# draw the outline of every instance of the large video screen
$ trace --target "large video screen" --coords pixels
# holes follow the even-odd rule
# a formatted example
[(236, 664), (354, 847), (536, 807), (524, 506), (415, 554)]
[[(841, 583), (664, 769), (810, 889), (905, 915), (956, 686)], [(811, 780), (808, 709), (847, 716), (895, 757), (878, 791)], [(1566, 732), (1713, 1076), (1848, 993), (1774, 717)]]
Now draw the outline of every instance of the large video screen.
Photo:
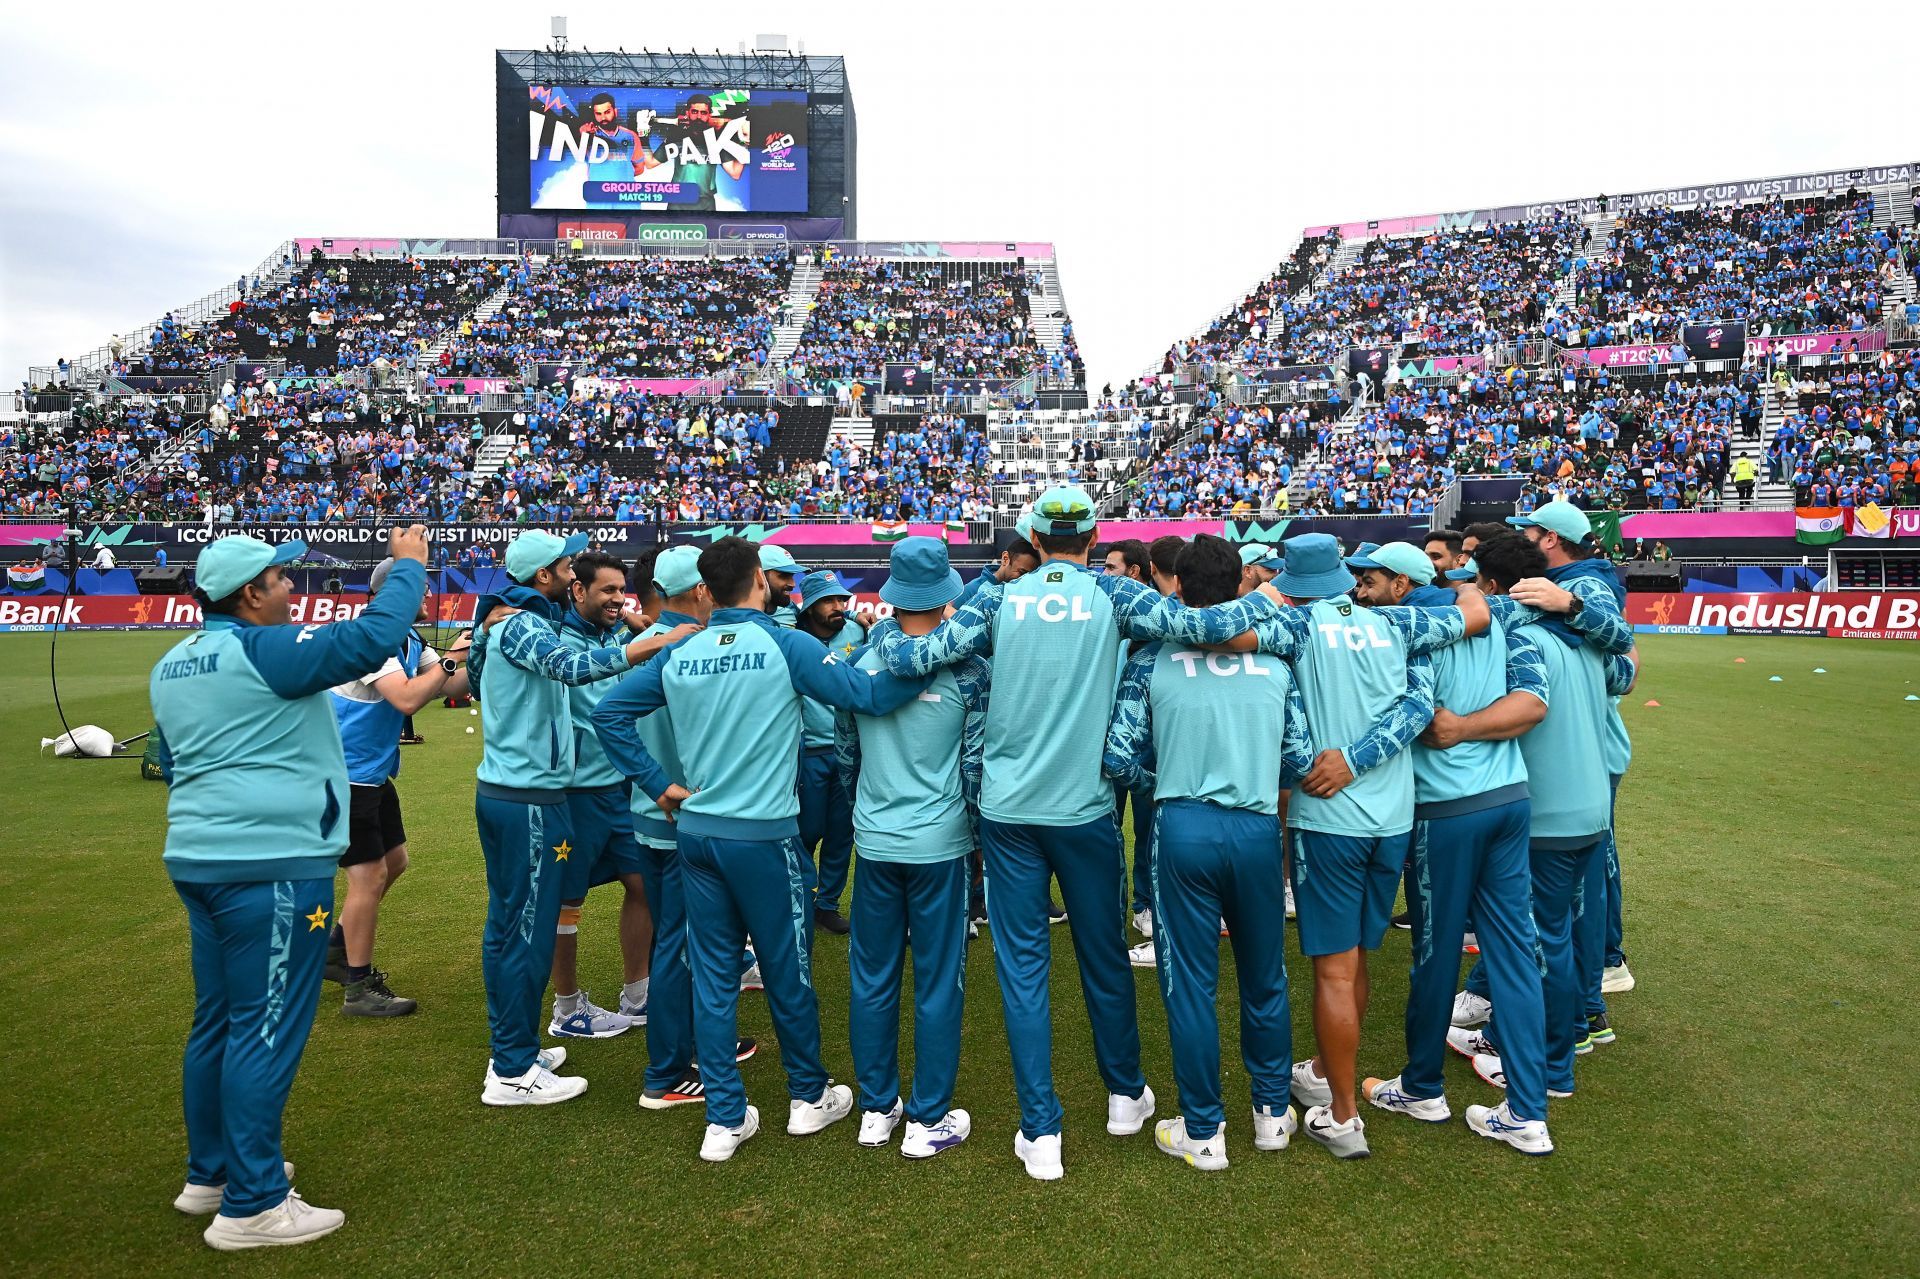
[(807, 95), (801, 92), (729, 89), (704, 90), (532, 84), (529, 88), (529, 175), (531, 208), (539, 210), (617, 210), (642, 213), (806, 212), (807, 208)]

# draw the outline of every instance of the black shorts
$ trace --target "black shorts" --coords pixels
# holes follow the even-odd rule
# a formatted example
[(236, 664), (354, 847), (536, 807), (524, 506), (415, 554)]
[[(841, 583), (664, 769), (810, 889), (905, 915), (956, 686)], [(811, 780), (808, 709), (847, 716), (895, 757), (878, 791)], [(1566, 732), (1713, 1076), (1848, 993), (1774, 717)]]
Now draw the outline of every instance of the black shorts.
[(342, 867), (373, 862), (406, 842), (406, 837), (397, 790), (390, 779), (377, 786), (351, 785), (349, 843), (339, 862)]

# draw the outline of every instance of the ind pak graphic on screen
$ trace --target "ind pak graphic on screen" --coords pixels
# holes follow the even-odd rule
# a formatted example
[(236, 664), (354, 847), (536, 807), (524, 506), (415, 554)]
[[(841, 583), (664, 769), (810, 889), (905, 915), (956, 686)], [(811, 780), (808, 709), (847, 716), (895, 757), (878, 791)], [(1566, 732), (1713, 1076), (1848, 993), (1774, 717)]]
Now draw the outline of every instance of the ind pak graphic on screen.
[(807, 97), (803, 92), (725, 89), (706, 90), (529, 85), (529, 196), (532, 209), (686, 212), (805, 212), (807, 208)]

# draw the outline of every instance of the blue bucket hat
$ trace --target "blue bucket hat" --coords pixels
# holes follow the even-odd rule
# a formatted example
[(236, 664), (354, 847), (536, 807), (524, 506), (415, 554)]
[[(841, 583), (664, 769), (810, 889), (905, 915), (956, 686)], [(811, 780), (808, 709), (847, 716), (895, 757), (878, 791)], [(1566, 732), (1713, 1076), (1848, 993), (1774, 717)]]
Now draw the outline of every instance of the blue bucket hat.
[(576, 533), (564, 539), (542, 530), (527, 530), (516, 536), (507, 548), (504, 560), (507, 575), (517, 583), (526, 584), (541, 570), (566, 557), (576, 555), (587, 548), (588, 536), (584, 533)]
[(694, 589), (703, 582), (698, 565), (700, 550), (692, 545), (673, 546), (662, 552), (656, 559), (653, 566), (653, 577), (656, 588), (664, 599), (676, 597)]
[(1425, 585), (1432, 583), (1435, 569), (1432, 560), (1421, 549), (1406, 542), (1392, 542), (1376, 546), (1365, 544), (1360, 552), (1345, 559), (1348, 568), (1359, 570), (1378, 569), (1393, 574), (1403, 574), (1418, 584)]
[(822, 570), (809, 572), (800, 587), (800, 609), (804, 611), (821, 600), (829, 598), (852, 598), (852, 592), (846, 588), (832, 571)]
[(199, 556), (195, 565), (195, 585), (211, 600), (218, 601), (227, 598), (272, 565), (283, 565), (306, 555), (307, 547), (304, 541), (294, 540), (274, 546), (263, 540), (246, 535), (228, 535), (215, 540)]
[(915, 612), (942, 608), (956, 599), (962, 588), (961, 576), (950, 566), (947, 544), (940, 539), (918, 536), (904, 539), (891, 548), (888, 580), (879, 588), (880, 599), (898, 609)]
[(1355, 584), (1352, 574), (1343, 564), (1338, 542), (1329, 534), (1304, 534), (1284, 542), (1284, 568), (1272, 584), (1282, 593), (1296, 599), (1314, 599), (1329, 598), (1350, 592)]

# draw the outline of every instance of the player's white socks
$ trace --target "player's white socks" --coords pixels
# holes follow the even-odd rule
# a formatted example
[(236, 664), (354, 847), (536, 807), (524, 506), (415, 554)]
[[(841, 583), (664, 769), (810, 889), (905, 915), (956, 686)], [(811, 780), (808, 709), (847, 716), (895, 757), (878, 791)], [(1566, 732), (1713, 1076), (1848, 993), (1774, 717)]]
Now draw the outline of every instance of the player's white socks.
[(570, 995), (555, 994), (555, 1007), (556, 1019), (563, 1019), (579, 1011), (583, 1000), (584, 992), (578, 991)]
[(627, 983), (622, 987), (622, 1002), (624, 1006), (639, 1007), (647, 1004), (650, 980), (648, 976), (633, 982)]

